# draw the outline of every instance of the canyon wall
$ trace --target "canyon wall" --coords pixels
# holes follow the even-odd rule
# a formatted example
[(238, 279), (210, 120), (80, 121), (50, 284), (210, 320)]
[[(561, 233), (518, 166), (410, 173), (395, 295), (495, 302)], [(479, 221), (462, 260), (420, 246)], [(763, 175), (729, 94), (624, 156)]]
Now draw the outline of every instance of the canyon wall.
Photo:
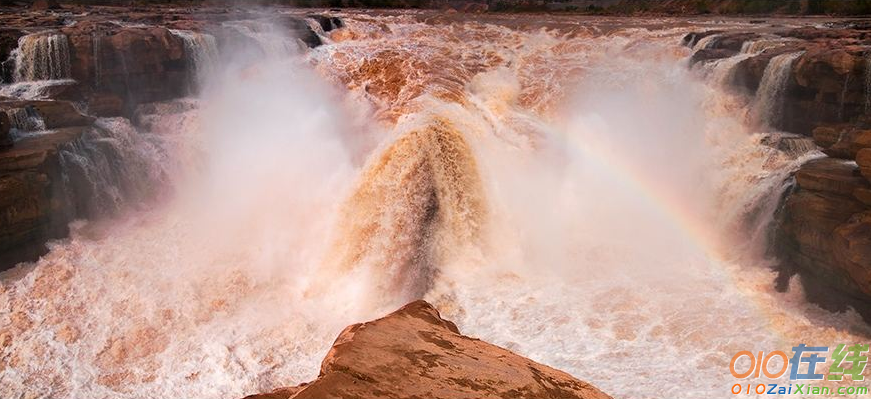
[(871, 87), (871, 27), (863, 22), (841, 26), (720, 32), (714, 31), (690, 33), (683, 41), (696, 50), (689, 62), (714, 68), (725, 68), (725, 83), (753, 102), (756, 122), (762, 125), (811, 137), (825, 156), (806, 163), (794, 174), (795, 184), (783, 201), (773, 233), (774, 248), (782, 264), (781, 289), (790, 275), (800, 273), (808, 298), (832, 310), (842, 310), (849, 304), (868, 317), (871, 312), (871, 201), (871, 123), (871, 104), (869, 96)]

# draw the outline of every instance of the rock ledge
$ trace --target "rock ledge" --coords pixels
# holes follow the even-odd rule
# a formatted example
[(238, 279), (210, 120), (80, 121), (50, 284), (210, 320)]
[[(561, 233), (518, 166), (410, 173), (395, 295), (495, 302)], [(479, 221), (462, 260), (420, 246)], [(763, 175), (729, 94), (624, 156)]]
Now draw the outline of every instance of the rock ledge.
[(363, 398), (565, 398), (604, 399), (611, 397), (589, 384), (579, 380), (566, 373), (535, 362), (497, 346), (460, 334), (455, 324), (441, 318), (437, 310), (426, 301), (417, 300), (380, 319), (347, 327), (338, 337), (323, 361), (317, 380), (294, 387), (279, 389), (271, 393), (248, 396), (244, 399)]

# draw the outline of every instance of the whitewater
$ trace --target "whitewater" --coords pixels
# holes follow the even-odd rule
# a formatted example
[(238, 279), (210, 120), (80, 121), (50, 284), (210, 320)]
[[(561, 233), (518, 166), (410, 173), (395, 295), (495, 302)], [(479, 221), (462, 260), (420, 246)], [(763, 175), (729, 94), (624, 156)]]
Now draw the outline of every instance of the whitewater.
[[(466, 335), (486, 340), (585, 380), (618, 398), (678, 398), (727, 397), (735, 380), (728, 372), (730, 358), (741, 349), (787, 350), (798, 344), (859, 343), (870, 331), (856, 312), (830, 313), (806, 302), (796, 279), (778, 293), (767, 238), (790, 175), (802, 162), (821, 156), (807, 139), (771, 130), (766, 123), (777, 116), (783, 71), (797, 55), (783, 55), (766, 74), (756, 100), (730, 91), (721, 82), (734, 62), (691, 68), (681, 38), (692, 29), (749, 27), (742, 21), (639, 20), (515, 15), (462, 16), (420, 12), (338, 12), (346, 27), (321, 34), (324, 46), (301, 51), (295, 39), (253, 23), (227, 22), (270, 49), (263, 57), (240, 50), (219, 58), (214, 38), (174, 30), (194, 50), (199, 93), (186, 99), (150, 105), (138, 111), (136, 125), (121, 117), (98, 120), (107, 136), (92, 139), (122, 147), (129, 180), (143, 194), (118, 206), (118, 195), (101, 202), (116, 209), (111, 216), (74, 222), (70, 238), (50, 242), (50, 252), (38, 261), (3, 273), (0, 282), (0, 396), (11, 398), (237, 397), (312, 380), (335, 337), (345, 326), (383, 315), (416, 298), (429, 300)], [(34, 67), (15, 72), (51, 80), (66, 78), (59, 68)], [(766, 42), (744, 50), (737, 58), (772, 45)], [(70, 152), (68, 162), (89, 162)], [(43, 39), (54, 49), (62, 39)]]

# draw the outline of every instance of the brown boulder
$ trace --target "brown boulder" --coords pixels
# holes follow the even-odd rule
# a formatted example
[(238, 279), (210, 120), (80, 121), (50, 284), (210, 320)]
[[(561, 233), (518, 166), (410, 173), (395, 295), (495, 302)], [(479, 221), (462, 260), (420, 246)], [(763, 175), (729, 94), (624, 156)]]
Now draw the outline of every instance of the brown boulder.
[(720, 59), (731, 57), (737, 53), (735, 51), (727, 49), (711, 48), (706, 48), (695, 52), (690, 59), (690, 65), (695, 65), (696, 63)]
[(110, 93), (95, 93), (90, 96), (87, 105), (89, 114), (107, 117), (122, 116), (125, 112), (125, 104), (123, 99), (118, 95)]
[(13, 144), (12, 138), (10, 134), (11, 124), (10, 120), (8, 116), (5, 112), (0, 112), (0, 149), (10, 148)]
[(315, 398), (569, 398), (605, 399), (610, 397), (596, 388), (565, 373), (540, 364), (491, 344), (461, 335), (454, 324), (441, 318), (437, 310), (425, 301), (415, 301), (381, 319), (347, 327), (339, 336), (323, 362), (319, 377), (311, 383), (266, 394), (250, 396), (246, 399)]
[(853, 193), (853, 197), (855, 198), (867, 206), (871, 207), (871, 189), (867, 188), (857, 188)]
[(31, 261), (46, 252), (44, 244), (48, 239), (60, 237), (66, 234), (67, 224), (72, 218), (72, 211), (68, 202), (63, 200), (64, 196), (58, 153), (65, 145), (79, 138), (86, 128), (82, 127), (56, 129), (53, 133), (28, 137), (17, 142), (14, 148), (0, 152), (0, 208), (5, 210), (0, 216), (0, 271), (22, 261)]
[(861, 150), (857, 152), (856, 157), (856, 161), (860, 171), (863, 176), (867, 179), (871, 180), (871, 148), (867, 148)]
[(864, 294), (871, 296), (871, 212), (866, 212), (855, 216), (847, 223), (839, 227), (834, 233), (834, 251), (835, 257), (843, 267), (846, 272)]
[(86, 126), (91, 124), (95, 118), (83, 115), (76, 110), (72, 103), (65, 101), (41, 100), (13, 100), (11, 101), (0, 101), (0, 110), (7, 114), (13, 113), (16, 110), (24, 109), (39, 116), (44, 122), (46, 129), (54, 129), (66, 127), (81, 126)]
[(831, 258), (831, 236), (833, 231), (855, 214), (866, 210), (864, 205), (850, 197), (807, 190), (799, 190), (788, 197), (784, 210), (786, 215), (786, 219), (781, 228), (796, 245), (795, 250), (805, 255), (828, 263)]
[[(69, 39), (72, 70), (70, 75), (86, 88), (86, 100), (112, 98), (123, 99), (125, 110), (133, 109), (138, 103), (167, 100), (184, 96), (190, 91), (189, 68), (183, 40), (162, 27), (127, 27), (105, 22), (85, 22), (62, 29)], [(116, 114), (119, 107), (114, 103), (107, 107), (107, 116)]]
[(858, 168), (854, 163), (850, 161), (826, 157), (810, 161), (801, 166), (795, 175), (799, 187), (810, 190), (825, 192), (849, 196), (858, 188), (866, 188), (870, 185), (859, 173)]
[(819, 126), (813, 129), (812, 134), (815, 144), (825, 149), (827, 149), (839, 142), (843, 134), (853, 126), (849, 124), (844, 124), (840, 125), (829, 125)]
[(823, 148), (824, 152), (831, 157), (846, 159), (854, 159), (859, 151), (864, 148), (871, 148), (871, 130), (857, 128), (852, 124), (840, 124), (816, 127), (813, 131), (814, 143)]
[(57, 0), (35, 0), (32, 4), (30, 8), (33, 10), (51, 10), (60, 9), (61, 7)]

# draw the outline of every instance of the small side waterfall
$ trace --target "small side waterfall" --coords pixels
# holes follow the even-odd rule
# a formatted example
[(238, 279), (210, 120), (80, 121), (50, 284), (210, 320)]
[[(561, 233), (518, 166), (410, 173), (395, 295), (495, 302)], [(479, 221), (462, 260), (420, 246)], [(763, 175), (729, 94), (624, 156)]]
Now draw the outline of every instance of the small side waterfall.
[(722, 85), (727, 85), (732, 78), (735, 67), (741, 62), (762, 53), (766, 50), (780, 46), (790, 39), (776, 38), (765, 38), (745, 41), (740, 50), (736, 55), (726, 58), (719, 59), (702, 65), (706, 77), (712, 81)]
[(43, 119), (32, 107), (28, 106), (27, 107), (17, 108), (7, 111), (10, 120), (13, 136), (18, 138), (23, 132), (36, 131), (40, 131), (45, 129), (45, 124)]
[(768, 49), (778, 47), (792, 40), (791, 39), (777, 37), (773, 38), (769, 38), (753, 40), (749, 40), (743, 43), (740, 52), (742, 54), (759, 54)]
[(167, 162), (163, 145), (157, 136), (141, 134), (125, 118), (101, 118), (96, 121), (93, 127), (88, 128), (79, 138), (65, 145), (59, 152), (60, 156), (64, 191), (71, 204), (75, 204), (75, 216), (91, 218), (117, 214), (125, 205), (147, 199), (154, 194), (152, 187), (159, 187), (166, 178), (166, 173), (163, 166)]
[(45, 80), (56, 80), (70, 78), (70, 59), (68, 39), (66, 35), (54, 33), (46, 34), (41, 33), (23, 36), (19, 39), (18, 48), (12, 52), (11, 56), (16, 61), (13, 76), (14, 82)]
[(752, 111), (752, 117), (756, 123), (766, 124), (770, 126), (777, 126), (783, 117), (783, 99), (790, 75), (793, 63), (797, 58), (804, 54), (803, 50), (798, 52), (787, 53), (776, 56), (771, 59), (765, 69), (758, 89)]
[(214, 68), (217, 63), (218, 55), (218, 46), (215, 37), (209, 34), (184, 30), (179, 30), (171, 29), (170, 32), (183, 40), (190, 67), (192, 73), (191, 80), (198, 85), (202, 83), (205, 78)]
[(241, 35), (249, 38), (258, 44), (268, 58), (279, 58), (287, 56), (294, 53), (298, 48), (297, 40), (280, 31), (270, 24), (265, 22), (259, 21), (248, 20), (244, 21), (235, 21), (225, 22), (224, 26), (228, 27), (237, 31)]
[(696, 51), (708, 48), (721, 36), (717, 34), (713, 34), (699, 39), (693, 47), (693, 50)]
[(97, 88), (101, 85), (102, 75), (101, 54), (102, 48), (102, 35), (95, 31), (91, 33), (92, 45), (92, 54), (94, 62), (94, 84)]
[(846, 74), (844, 80), (844, 81), (840, 95), (839, 100), (838, 119), (843, 120), (844, 114), (844, 109), (847, 97), (847, 91), (850, 84), (850, 74)]

